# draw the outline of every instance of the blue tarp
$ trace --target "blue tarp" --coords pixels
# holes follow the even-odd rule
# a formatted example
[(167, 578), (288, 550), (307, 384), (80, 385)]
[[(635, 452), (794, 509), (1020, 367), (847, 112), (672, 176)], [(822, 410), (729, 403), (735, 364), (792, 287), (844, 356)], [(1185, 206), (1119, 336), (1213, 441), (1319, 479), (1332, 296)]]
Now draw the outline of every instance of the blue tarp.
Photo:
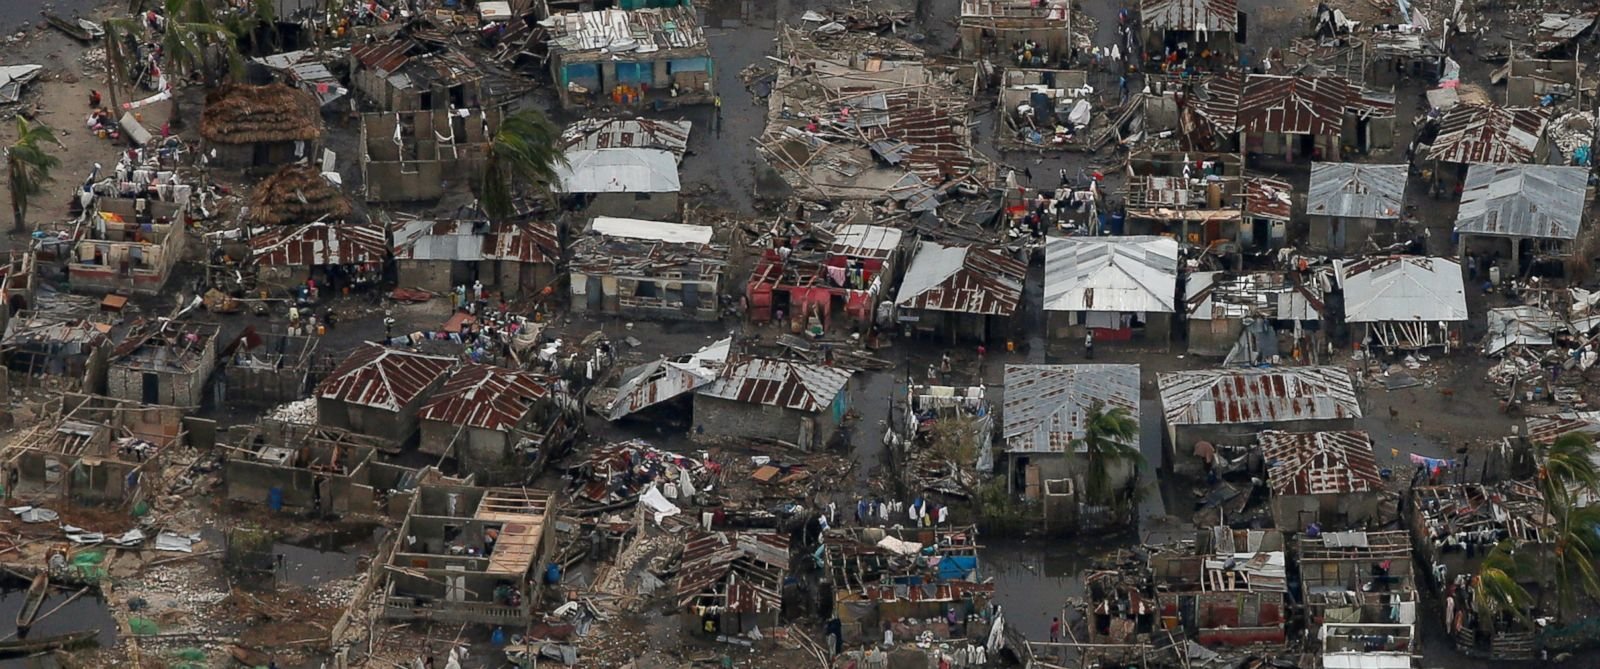
[(944, 580), (970, 580), (970, 575), (977, 569), (977, 556), (955, 556), (942, 558), (939, 563), (939, 579)]

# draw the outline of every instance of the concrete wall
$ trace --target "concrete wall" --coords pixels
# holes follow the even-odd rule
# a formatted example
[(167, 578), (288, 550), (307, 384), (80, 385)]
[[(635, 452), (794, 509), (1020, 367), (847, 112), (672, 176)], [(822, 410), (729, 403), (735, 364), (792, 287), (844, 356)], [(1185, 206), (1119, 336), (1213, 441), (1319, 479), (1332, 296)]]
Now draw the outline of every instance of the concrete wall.
[[(1372, 218), (1357, 218), (1314, 215), (1308, 217), (1310, 232), (1308, 240), (1312, 248), (1341, 253), (1355, 252), (1364, 249), (1368, 238), (1380, 231), (1379, 221)], [(1392, 232), (1394, 229), (1392, 221), (1386, 221), (1385, 231)], [(1342, 244), (1338, 238), (1342, 234)]]
[[(318, 475), (307, 469), (284, 467), (240, 457), (228, 459), (224, 469), (224, 479), (227, 499), (231, 501), (264, 505), (268, 504), (273, 488), (281, 492), (284, 508), (305, 511), (315, 508), (314, 494), (317, 490), (316, 480)], [(321, 509), (327, 512), (339, 514), (372, 512), (374, 505), (373, 488), (365, 483), (366, 467), (361, 465), (348, 476), (322, 475), (321, 498)]]
[(917, 317), (917, 321), (908, 323), (916, 335), (931, 337), (943, 342), (965, 341), (1000, 342), (1016, 334), (1011, 318), (929, 310), (902, 310), (902, 315)]
[(585, 210), (585, 215), (590, 217), (605, 216), (665, 221), (676, 220), (679, 215), (679, 192), (668, 193), (602, 193), (594, 195)]
[(416, 413), (421, 401), (416, 401), (397, 412), (322, 398), (318, 398), (319, 419), (323, 424), (390, 440), (402, 446), (417, 433), (417, 422)]
[(296, 153), (296, 141), (282, 142), (235, 144), (225, 144), (214, 142), (205, 142), (203, 150), (208, 166), (225, 169), (244, 169), (262, 167), (276, 167), (292, 163), (304, 158), (319, 155), (320, 143), (315, 141), (301, 142), (301, 152)]
[(307, 381), (308, 371), (303, 368), (286, 367), (271, 370), (252, 367), (228, 366), (220, 369), (215, 382), (224, 385), (223, 396), (225, 404), (240, 403), (267, 405), (296, 401), (308, 395)]
[[(706, 80), (715, 81), (715, 65), (706, 47), (682, 52), (657, 52), (649, 55), (651, 59), (634, 59), (625, 54), (615, 54), (596, 56), (588, 53), (556, 54), (549, 59), (552, 78), (564, 106), (586, 101), (572, 94), (566, 85), (569, 80), (565, 69), (568, 64), (594, 64), (598, 69), (598, 90), (591, 91), (594, 102), (609, 101), (612, 89), (620, 83), (616, 70), (618, 63), (648, 63), (650, 68), (650, 87), (652, 96), (663, 97), (674, 105), (709, 104), (713, 98), (713, 92), (681, 84), (679, 94), (675, 99), (667, 94), (676, 76), (670, 72), (669, 62), (703, 61)], [(588, 86), (596, 83), (592, 81), (583, 85)]]
[(1285, 532), (1302, 532), (1310, 522), (1316, 522), (1326, 531), (1358, 530), (1367, 528), (1367, 523), (1378, 515), (1379, 494), (1363, 492), (1332, 495), (1314, 495), (1272, 496), (1271, 505), (1277, 528)]
[[(1047, 337), (1052, 343), (1081, 346), (1087, 329), (1083, 322), (1086, 312), (1046, 311)], [(1134, 340), (1153, 343), (1164, 343), (1170, 341), (1174, 313), (1154, 313), (1146, 312), (1141, 338), (1136, 328)]]
[[(597, 300), (591, 301), (589, 275), (575, 272), (570, 275), (571, 310), (576, 313), (593, 313), (618, 315), (635, 318), (651, 319), (717, 321), (720, 315), (717, 280), (699, 281), (645, 277), (599, 276), (602, 296)], [(698, 306), (691, 311), (683, 305), (681, 287), (676, 288), (677, 298), (670, 291), (672, 285), (693, 284), (697, 286)], [(655, 297), (642, 297), (637, 294), (642, 283), (652, 284), (657, 292)]]
[(397, 260), (397, 268), (400, 286), (414, 287), (441, 293), (446, 293), (452, 290), (454, 285), (451, 280), (453, 261), (445, 260)]
[(117, 398), (144, 402), (143, 389), (145, 373), (155, 373), (159, 380), (159, 391), (156, 403), (184, 407), (199, 407), (205, 399), (206, 383), (215, 365), (215, 341), (213, 337), (205, 346), (192, 371), (187, 372), (171, 371), (148, 372), (113, 361), (107, 370), (107, 395)]
[[(714, 435), (735, 434), (746, 437), (775, 439), (798, 445), (806, 449), (825, 443), (838, 427), (827, 413), (810, 414), (786, 408), (733, 401), (696, 394), (693, 400), (693, 416), (696, 427), (704, 427), (705, 433)], [(801, 444), (803, 425), (807, 420), (815, 424), (813, 444)]]
[(1187, 323), (1187, 340), (1188, 352), (1193, 355), (1220, 357), (1226, 356), (1238, 339), (1244, 328), (1242, 319), (1219, 318), (1206, 320), (1190, 319)]
[(1193, 446), (1197, 441), (1204, 440), (1216, 445), (1252, 445), (1256, 443), (1258, 433), (1267, 429), (1294, 432), (1335, 431), (1356, 429), (1354, 418), (1329, 420), (1305, 420), (1264, 423), (1245, 423), (1225, 425), (1167, 425), (1163, 436), (1167, 447), (1166, 461), (1168, 468), (1177, 474), (1185, 476), (1201, 476), (1204, 472), (1203, 463), (1193, 455)]

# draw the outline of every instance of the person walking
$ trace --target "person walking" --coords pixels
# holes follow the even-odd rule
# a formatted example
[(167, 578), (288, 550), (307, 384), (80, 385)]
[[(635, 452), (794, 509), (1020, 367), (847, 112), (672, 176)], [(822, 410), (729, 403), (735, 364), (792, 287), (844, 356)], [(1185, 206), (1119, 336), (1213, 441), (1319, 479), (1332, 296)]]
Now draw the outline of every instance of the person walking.
[(1086, 329), (1086, 332), (1084, 340), (1085, 358), (1092, 360), (1094, 357), (1094, 339), (1092, 329)]
[(1059, 617), (1054, 617), (1049, 629), (1050, 639), (1050, 643), (1060, 643), (1061, 627), (1061, 623)]

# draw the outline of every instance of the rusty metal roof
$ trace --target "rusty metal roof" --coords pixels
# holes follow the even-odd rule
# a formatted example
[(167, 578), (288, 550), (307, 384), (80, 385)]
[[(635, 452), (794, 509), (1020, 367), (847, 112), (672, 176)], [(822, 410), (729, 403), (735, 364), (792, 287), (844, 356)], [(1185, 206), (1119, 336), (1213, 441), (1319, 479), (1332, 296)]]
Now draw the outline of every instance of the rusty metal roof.
[(398, 412), (428, 389), (433, 383), (449, 371), (456, 361), (452, 358), (419, 354), (390, 348), (369, 342), (352, 353), (326, 378), (316, 387), (316, 397), (356, 405)]
[(715, 381), (727, 359), (732, 340), (725, 338), (703, 348), (691, 355), (660, 359), (631, 369), (626, 372), (614, 398), (609, 403), (607, 417), (611, 420), (616, 420), (643, 409), (691, 392)]
[(895, 302), (902, 308), (1004, 316), (1012, 315), (1020, 305), (1027, 269), (1026, 265), (1005, 255), (1003, 251), (974, 246), (948, 246), (934, 242), (923, 242), (903, 277)]
[(507, 431), (519, 426), (527, 412), (534, 404), (550, 395), (546, 377), (530, 372), (480, 364), (468, 364), (451, 377), (419, 411), (419, 418), (478, 429)]
[(1089, 411), (1098, 401), (1107, 410), (1120, 407), (1128, 411), (1135, 422), (1139, 419), (1140, 368), (1136, 364), (1082, 364), (1078, 365), (1006, 365), (1004, 369), (1003, 438), (1008, 453), (1065, 453), (1074, 440), (1082, 438)]
[(421, 48), (420, 43), (408, 38), (399, 38), (386, 41), (379, 41), (367, 44), (359, 44), (351, 48), (351, 55), (365, 67), (381, 70), (385, 72), (394, 72), (409, 61), (411, 49)]
[(1245, 212), (1247, 216), (1274, 219), (1286, 221), (1290, 219), (1292, 214), (1292, 187), (1289, 182), (1272, 178), (1247, 176), (1242, 178), (1242, 187), (1245, 199)]
[(1358, 91), (1345, 78), (1334, 76), (1307, 77), (1280, 75), (1250, 75), (1244, 82), (1240, 93), (1237, 121), (1240, 130), (1251, 132), (1324, 135), (1340, 135), (1343, 131), (1343, 117), (1346, 106), (1356, 100)]
[(754, 613), (775, 612), (781, 609), (783, 584), (789, 562), (789, 541), (786, 535), (768, 531), (698, 533), (687, 539), (679, 563), (675, 589), (680, 607), (690, 606), (701, 595), (724, 596), (720, 604), (737, 613)]
[(1185, 31), (1195, 31), (1200, 25), (1210, 32), (1231, 33), (1238, 29), (1238, 0), (1143, 0), (1140, 4), (1140, 20), (1148, 27), (1160, 30)]
[(1579, 433), (1589, 435), (1591, 440), (1600, 440), (1600, 412), (1594, 411), (1566, 412), (1543, 416), (1531, 416), (1526, 419), (1526, 432), (1528, 440), (1540, 444), (1548, 444), (1569, 433)]
[(577, 52), (592, 52), (608, 61), (619, 58), (628, 59), (636, 53), (646, 58), (654, 58), (659, 51), (682, 49), (705, 49), (707, 44), (693, 7), (674, 7), (628, 10), (614, 9), (558, 14), (538, 22), (549, 31), (548, 48), (554, 54)]
[(686, 151), (692, 125), (689, 121), (669, 121), (640, 118), (625, 119), (585, 118), (567, 127), (562, 133), (563, 151), (623, 148), (641, 148), (665, 150), (674, 154), (680, 162)]
[(716, 380), (696, 391), (701, 395), (733, 401), (780, 407), (810, 413), (822, 412), (832, 406), (836, 398), (847, 386), (851, 373), (845, 369), (793, 361), (768, 358), (751, 357), (738, 360), (730, 360)]
[(1362, 417), (1362, 411), (1352, 379), (1345, 369), (1334, 367), (1285, 367), (1287, 368), (1199, 370), (1165, 373), (1157, 376), (1165, 420), (1169, 425), (1217, 425), (1270, 423), (1290, 421), (1351, 419)]
[(1460, 104), (1446, 111), (1439, 123), (1439, 131), (1428, 153), (1428, 159), (1454, 163), (1526, 163), (1533, 162), (1550, 117), (1549, 112), (1542, 108), (1514, 108), (1480, 105)]
[(1266, 463), (1268, 483), (1274, 495), (1320, 495), (1381, 491), (1383, 487), (1372, 442), (1365, 431), (1334, 431), (1295, 433), (1268, 430), (1258, 435)]
[(382, 226), (367, 224), (313, 222), (305, 225), (273, 228), (251, 239), (252, 259), (257, 266), (312, 266), (342, 264), (358, 264), (384, 261), (389, 253), (387, 232)]

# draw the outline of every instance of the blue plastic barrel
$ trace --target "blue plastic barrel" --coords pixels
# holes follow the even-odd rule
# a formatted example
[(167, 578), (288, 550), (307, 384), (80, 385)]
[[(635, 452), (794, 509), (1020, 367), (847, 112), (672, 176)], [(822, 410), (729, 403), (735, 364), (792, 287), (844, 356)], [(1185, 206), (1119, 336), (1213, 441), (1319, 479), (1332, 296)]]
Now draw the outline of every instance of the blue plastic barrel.
[(279, 487), (274, 487), (269, 490), (268, 506), (273, 511), (281, 511), (283, 506), (283, 490)]
[(562, 573), (561, 566), (556, 563), (549, 563), (545, 573), (545, 580), (547, 584), (557, 584), (560, 582)]

